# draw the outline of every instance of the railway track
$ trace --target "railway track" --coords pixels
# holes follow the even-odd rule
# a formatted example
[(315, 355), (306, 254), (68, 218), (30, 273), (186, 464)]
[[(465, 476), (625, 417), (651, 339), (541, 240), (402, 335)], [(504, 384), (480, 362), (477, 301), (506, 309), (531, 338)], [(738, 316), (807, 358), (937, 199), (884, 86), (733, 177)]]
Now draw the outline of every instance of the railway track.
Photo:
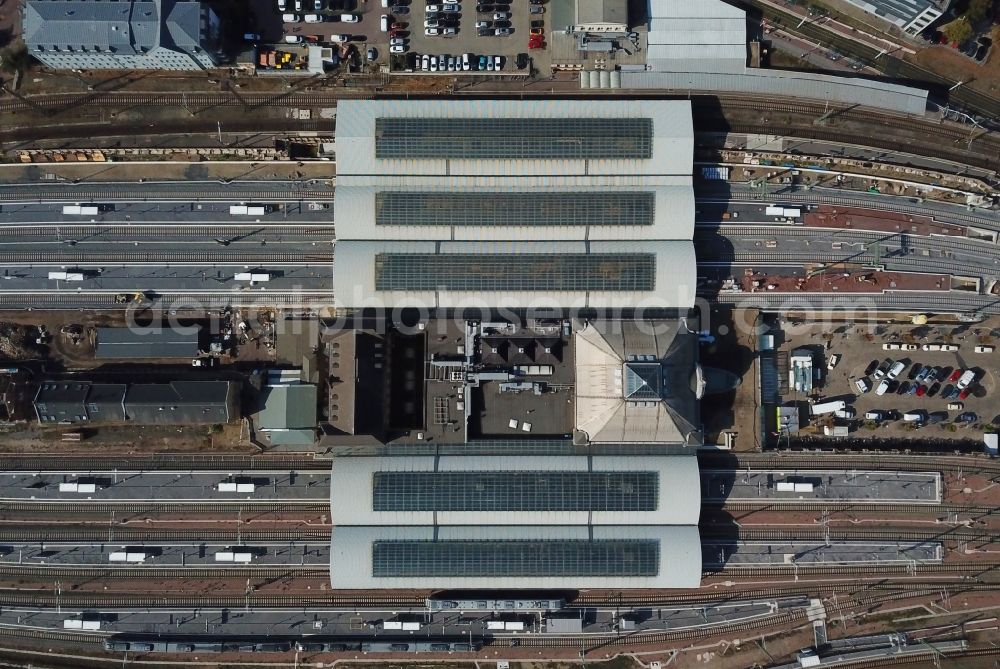
[(1000, 218), (966, 213), (955, 207), (950, 211), (929, 210), (922, 207), (916, 199), (900, 196), (882, 195), (879, 200), (871, 197), (852, 196), (850, 191), (816, 188), (808, 191), (798, 186), (783, 186), (780, 192), (765, 196), (761, 193), (736, 185), (724, 192), (715, 190), (708, 186), (702, 185), (696, 189), (696, 201), (757, 202), (767, 199), (774, 199), (791, 204), (800, 203), (834, 205), (923, 216), (930, 216), (936, 220), (995, 230), (1000, 230)]
[(701, 502), (704, 509), (722, 511), (776, 511), (808, 510), (825, 511), (832, 513), (852, 512), (861, 513), (888, 513), (905, 515), (952, 514), (972, 516), (976, 517), (994, 515), (1000, 513), (1000, 508), (947, 504), (929, 504), (844, 502), (834, 499), (824, 500), (820, 499), (812, 500), (777, 501), (773, 500), (719, 500), (711, 499)]
[(850, 527), (829, 527), (826, 533), (820, 526), (814, 530), (796, 527), (786, 529), (778, 527), (763, 529), (745, 527), (734, 524), (727, 525), (700, 525), (702, 541), (707, 542), (714, 538), (725, 539), (731, 537), (740, 541), (752, 541), (756, 542), (781, 541), (793, 542), (804, 541), (822, 543), (827, 536), (833, 541), (896, 542), (945, 541), (991, 542), (1000, 541), (1000, 535), (995, 531), (988, 529), (981, 530), (967, 529), (962, 526), (946, 526), (932, 529), (912, 528), (861, 529)]
[(40, 529), (36, 526), (18, 527), (0, 526), (0, 541), (15, 543), (38, 542), (74, 542), (154, 545), (158, 542), (185, 542), (190, 543), (213, 542), (238, 542), (249, 545), (258, 542), (282, 542), (329, 541), (330, 529), (300, 528), (292, 530), (276, 529), (249, 529), (240, 527), (229, 529), (184, 529), (138, 528), (110, 525), (105, 527), (77, 527), (51, 526)]
[(168, 579), (182, 577), (186, 580), (193, 579), (240, 579), (257, 578), (279, 579), (288, 578), (305, 579), (309, 578), (325, 580), (329, 579), (329, 568), (322, 568), (315, 565), (289, 565), (285, 566), (263, 565), (234, 568), (225, 566), (199, 568), (190, 566), (160, 567), (122, 567), (110, 568), (105, 565), (83, 566), (66, 566), (56, 565), (44, 566), (0, 565), (0, 581), (4, 577), (16, 577), (20, 582), (33, 577), (44, 579), (58, 578), (63, 579), (77, 578), (92, 579)]
[(0, 186), (0, 202), (40, 203), (113, 202), (185, 203), (210, 202), (333, 202), (333, 190), (311, 190), (290, 188), (281, 190), (252, 189), (240, 190), (221, 188), (214, 190), (189, 190), (165, 188), (163, 184), (144, 184), (142, 190), (120, 190), (114, 183), (102, 188), (90, 186), (84, 188), (69, 185), (20, 187), (16, 186)]
[(195, 238), (211, 241), (219, 239), (245, 238), (256, 244), (265, 239), (270, 242), (298, 243), (326, 242), (335, 238), (335, 227), (324, 224), (317, 225), (304, 222), (293, 224), (274, 224), (265, 221), (255, 225), (171, 225), (159, 223), (139, 223), (132, 225), (123, 225), (108, 223), (81, 225), (6, 223), (0, 226), (0, 244), (9, 244), (8, 238), (23, 238), (35, 243), (50, 237), (53, 243), (64, 243), (68, 240), (85, 239), (98, 241), (158, 239), (188, 241)]
[(183, 471), (236, 473), (242, 471), (317, 472), (329, 472), (333, 460), (318, 457), (312, 453), (285, 455), (260, 454), (256, 455), (232, 454), (219, 454), (160, 453), (148, 456), (125, 455), (109, 457), (98, 455), (87, 456), (34, 454), (30, 456), (8, 455), (0, 456), (0, 472), (56, 472), (109, 473), (131, 471)]
[(262, 248), (251, 252), (238, 250), (220, 251), (205, 249), (197, 251), (170, 250), (161, 249), (146, 251), (112, 252), (102, 249), (91, 250), (83, 247), (66, 245), (50, 251), (0, 251), (0, 263), (7, 266), (49, 264), (84, 266), (99, 264), (109, 265), (130, 264), (146, 264), (160, 267), (175, 264), (186, 264), (199, 266), (256, 264), (263, 263), (296, 266), (319, 264), (333, 264), (333, 251), (326, 252), (312, 251), (308, 253), (291, 253)]
[(763, 452), (729, 452), (722, 454), (703, 452), (698, 455), (700, 466), (705, 469), (750, 470), (772, 470), (787, 471), (798, 469), (814, 472), (831, 469), (853, 471), (901, 471), (922, 472), (937, 471), (969, 475), (1000, 476), (1000, 462), (992, 461), (984, 456), (951, 456), (938, 453), (907, 452), (904, 448), (894, 452), (884, 451), (876, 453), (848, 453), (823, 451), (771, 450)]
[(110, 502), (88, 501), (85, 505), (78, 502), (10, 501), (0, 501), (0, 523), (10, 519), (9, 517), (22, 515), (27, 519), (37, 520), (44, 518), (83, 518), (101, 516), (100, 522), (108, 522), (108, 516), (113, 513), (118, 520), (133, 516), (147, 516), (161, 514), (174, 514), (186, 516), (213, 516), (230, 515), (235, 517), (242, 512), (244, 521), (267, 514), (330, 514), (329, 504), (306, 501), (298, 502), (272, 502), (265, 500), (246, 500), (244, 501), (220, 502), (207, 501), (197, 504), (162, 502), (145, 503), (141, 502)]

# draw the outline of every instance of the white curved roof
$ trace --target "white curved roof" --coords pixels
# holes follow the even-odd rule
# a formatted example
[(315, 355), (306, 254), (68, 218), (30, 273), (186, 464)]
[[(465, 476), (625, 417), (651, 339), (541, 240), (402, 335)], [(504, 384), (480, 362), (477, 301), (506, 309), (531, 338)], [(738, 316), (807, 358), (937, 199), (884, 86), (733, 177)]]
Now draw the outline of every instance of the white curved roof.
[[(482, 524), (507, 525), (698, 525), (701, 505), (700, 475), (696, 456), (478, 456), (344, 457), (334, 459), (331, 478), (331, 521), (334, 526), (357, 525), (475, 525)], [(488, 483), (504, 489), (504, 474), (515, 475), (519, 472), (577, 473), (585, 475), (589, 472), (632, 472), (655, 474), (655, 507), (649, 510), (621, 510), (607, 511), (582, 508), (575, 510), (526, 509), (509, 511), (491, 510), (458, 511), (426, 508), (427, 504), (414, 503), (415, 510), (377, 511), (373, 509), (375, 476), (377, 472), (418, 472), (448, 474), (459, 472), (496, 474), (496, 479)], [(632, 490), (625, 494), (633, 503), (644, 491)], [(408, 491), (402, 488), (398, 491), (380, 491), (384, 495), (406, 495)], [(582, 476), (574, 485), (586, 485), (586, 477)], [(516, 485), (516, 476), (507, 476), (509, 484)], [(559, 495), (561, 490), (553, 490), (552, 495)]]
[[(618, 177), (591, 184), (529, 186), (506, 179), (479, 179), (474, 183), (443, 187), (430, 184), (416, 186), (412, 184), (353, 186), (339, 185), (336, 190), (335, 211), (336, 236), (338, 240), (453, 240), (457, 241), (522, 240), (642, 240), (646, 239), (689, 240), (693, 237), (695, 213), (694, 194), (688, 177), (657, 179), (676, 183), (646, 184), (645, 180)], [(652, 225), (568, 225), (546, 214), (544, 209), (538, 208), (533, 217), (519, 225), (517, 220), (507, 219), (510, 225), (405, 225), (377, 224), (377, 196), (395, 193), (439, 194), (446, 197), (450, 194), (474, 194), (482, 196), (484, 207), (492, 203), (491, 193), (508, 194), (549, 194), (570, 197), (574, 194), (591, 195), (630, 193), (652, 193), (654, 197)], [(475, 201), (466, 205), (475, 207)]]
[[(334, 244), (334, 300), (337, 307), (354, 309), (407, 307), (433, 309), (490, 308), (610, 308), (689, 309), (694, 305), (697, 270), (693, 241), (583, 242), (377, 242), (347, 241)], [(523, 257), (526, 263), (538, 262), (538, 272), (531, 277), (534, 290), (512, 289), (506, 283), (495, 289), (457, 289), (395, 288), (403, 283), (391, 283), (391, 288), (377, 289), (377, 266), (384, 267), (384, 261), (408, 255), (418, 259), (412, 273), (415, 281), (422, 280), (424, 285), (431, 281), (422, 271), (418, 260), (431, 256), (482, 256), (483, 260), (467, 270), (495, 281), (506, 281), (504, 263), (506, 258)], [(547, 276), (549, 260), (557, 264), (573, 255), (589, 255), (599, 260), (601, 254), (616, 254), (631, 259), (651, 260), (649, 289), (618, 289), (619, 283), (609, 283), (609, 289), (554, 290)], [(596, 282), (609, 271), (610, 281), (616, 281), (616, 267), (602, 268), (592, 262), (588, 270)], [(452, 279), (457, 285), (462, 282), (457, 260)]]
[[(448, 177), (516, 175), (525, 178), (546, 178), (556, 175), (588, 177), (607, 175), (691, 175), (693, 159), (693, 123), (689, 101), (661, 101), (641, 100), (613, 101), (541, 100), (345, 100), (338, 102), (335, 145), (338, 184), (367, 183), (372, 176), (413, 175)], [(527, 124), (532, 119), (557, 119), (566, 122), (566, 133), (573, 133), (573, 119), (606, 119), (611, 123), (620, 119), (650, 119), (652, 123), (652, 152), (650, 158), (558, 159), (525, 158), (517, 159), (476, 158), (472, 159), (378, 159), (376, 155), (376, 119), (524, 119)]]
[[(333, 529), (331, 541), (331, 586), (335, 589), (493, 589), (558, 588), (562, 589), (599, 588), (696, 588), (700, 585), (702, 553), (698, 526), (454, 526), (362, 527), (338, 526)], [(577, 542), (630, 541), (655, 542), (657, 558), (650, 572), (640, 575), (600, 575), (558, 574), (558, 567), (548, 574), (534, 576), (526, 574), (511, 576), (465, 574), (423, 575), (415, 565), (395, 565), (410, 571), (409, 575), (376, 575), (375, 544), (381, 542), (421, 543), (434, 542), (533, 541), (558, 544), (562, 540)], [(384, 563), (379, 569), (386, 571)]]

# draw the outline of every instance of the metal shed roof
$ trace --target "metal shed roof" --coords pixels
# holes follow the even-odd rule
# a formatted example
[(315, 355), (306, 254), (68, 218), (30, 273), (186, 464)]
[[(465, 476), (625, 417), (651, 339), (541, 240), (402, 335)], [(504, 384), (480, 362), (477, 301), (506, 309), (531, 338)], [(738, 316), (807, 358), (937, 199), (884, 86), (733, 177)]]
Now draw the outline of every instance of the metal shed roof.
[[(428, 308), (459, 308), (477, 306), (521, 308), (546, 305), (553, 308), (594, 307), (689, 309), (695, 301), (696, 263), (692, 241), (606, 242), (373, 242), (347, 241), (335, 245), (334, 298), (338, 306), (346, 308), (421, 306)], [(422, 259), (434, 258), (434, 272), (445, 272), (449, 256), (455, 258), (455, 274), (444, 289), (433, 289), (424, 273)], [(394, 273), (391, 281), (382, 273), (387, 266), (396, 274), (405, 268), (386, 264), (390, 258), (407, 259), (406, 272), (415, 279), (410, 288)], [(606, 273), (605, 288), (600, 287), (602, 272)], [(585, 261), (588, 255), (592, 261), (607, 261), (605, 265)], [(622, 264), (612, 259), (620, 257), (629, 262)], [(469, 275), (461, 289), (463, 272)]]
[[(472, 525), (486, 523), (502, 525), (572, 525), (579, 524), (610, 525), (696, 525), (699, 519), (701, 500), (698, 464), (695, 456), (454, 456), (346, 457), (334, 459), (331, 480), (331, 516), (333, 525)], [(614, 486), (612, 479), (591, 476), (599, 473), (650, 475), (634, 478), (646, 482), (645, 494), (638, 486), (609, 500), (606, 486)], [(419, 477), (382, 477), (379, 473), (426, 474)], [(532, 491), (544, 490), (548, 498), (535, 496)], [(518, 493), (518, 486), (532, 486)], [(474, 486), (474, 490), (461, 491), (466, 486)], [(643, 494), (653, 495), (651, 499), (642, 499)]]
[(267, 386), (262, 389), (259, 401), (261, 407), (256, 421), (259, 429), (267, 431), (274, 430), (303, 429), (315, 430), (317, 423), (317, 387), (312, 384), (298, 384)]
[(98, 359), (115, 359), (124, 360), (145, 358), (149, 359), (162, 358), (192, 358), (198, 356), (199, 329), (191, 327), (180, 331), (162, 328), (153, 329), (139, 328), (97, 328), (97, 344), (95, 354)]
[(331, 535), (331, 586), (336, 589), (419, 588), (451, 589), (504, 588), (695, 588), (700, 584), (702, 555), (697, 526), (563, 526), (357, 527), (336, 526)]

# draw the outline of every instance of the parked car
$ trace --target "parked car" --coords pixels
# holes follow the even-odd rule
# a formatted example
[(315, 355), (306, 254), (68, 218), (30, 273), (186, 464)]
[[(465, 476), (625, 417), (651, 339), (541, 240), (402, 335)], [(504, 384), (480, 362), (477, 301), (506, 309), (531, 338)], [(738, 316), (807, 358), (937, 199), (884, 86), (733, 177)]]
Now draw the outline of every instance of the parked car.
[(301, 21), (301, 17), (298, 15), (290, 13), (285, 13), (287, 14), (282, 14), (282, 21), (285, 23), (297, 23)]
[(926, 386), (925, 386), (921, 384), (917, 386), (916, 391), (916, 395), (919, 397), (923, 397), (926, 393), (927, 389)]
[(874, 372), (873, 375), (876, 380), (881, 378), (885, 376), (889, 369), (893, 364), (893, 360), (887, 359), (882, 362)]
[(404, 53), (408, 50), (408, 46), (404, 44), (391, 44), (389, 47), (389, 52), (392, 54), (400, 54)]
[(495, 5), (491, 4), (477, 4), (476, 11), (482, 13), (492, 13), (495, 9)]
[(871, 390), (872, 386), (867, 378), (860, 378), (855, 381), (855, 386), (860, 393), (864, 394)]
[(885, 412), (881, 410), (872, 410), (865, 413), (865, 419), (875, 421), (881, 421), (885, 420), (887, 416)]
[(533, 15), (537, 15), (544, 14), (545, 11), (543, 7), (535, 6), (531, 6), (529, 9), (529, 13)]
[(466, 53), (461, 56), (461, 67), (462, 71), (470, 71), (472, 66), (471, 65), (472, 54)]
[(889, 388), (889, 380), (882, 380), (876, 389), (876, 395), (881, 396), (887, 392)]
[(454, 4), (447, 4), (441, 7), (441, 11), (444, 13), (457, 13), (461, 11), (460, 5)]
[(325, 0), (313, 0), (313, 10), (317, 12), (325, 10)]
[(948, 410), (955, 410), (960, 411), (964, 409), (964, 404), (961, 402), (952, 402), (947, 405)]
[(978, 415), (974, 412), (965, 412), (957, 416), (955, 420), (956, 423), (973, 423), (978, 421)]
[(900, 361), (896, 361), (890, 368), (886, 373), (886, 378), (890, 380), (896, 379), (899, 375), (906, 367), (906, 363)]
[(904, 413), (903, 420), (907, 422), (926, 422), (928, 416), (927, 411), (923, 410), (915, 410)]
[(883, 343), (882, 348), (884, 350), (901, 350), (901, 344), (897, 343)]
[(842, 409), (835, 410), (834, 415), (838, 418), (849, 420), (856, 418), (856, 410), (852, 407), (846, 407)]
[(442, 24), (436, 19), (428, 19), (424, 21), (424, 28), (439, 28)]
[(978, 345), (974, 347), (974, 352), (979, 353), (992, 353), (995, 351), (995, 347), (991, 345)]
[(923, 367), (917, 375), (916, 374), (915, 380), (918, 382), (924, 382), (933, 371), (931, 367)]
[(478, 65), (477, 69), (482, 71), (483, 70), (487, 70), (489, 59), (484, 55), (480, 55), (478, 61)]
[(434, 13), (441, 11), (442, 6), (434, 4), (428, 4), (426, 7), (426, 12), (429, 13), (435, 12)]
[(936, 396), (942, 386), (939, 382), (935, 382), (928, 388), (927, 393), (927, 397), (932, 397)]
[(509, 36), (512, 32), (512, 28), (495, 28), (495, 36)]
[(909, 381), (904, 381), (897, 386), (896, 394), (901, 395), (907, 395), (912, 385)]
[(366, 52), (366, 59), (370, 62), (377, 60), (378, 56), (378, 51), (373, 47), (369, 47)]
[(287, 8), (287, 0), (277, 0), (277, 6), (279, 11), (284, 12)]
[(301, 43), (304, 41), (302, 37), (297, 35), (286, 35), (283, 42), (293, 44)]
[(916, 379), (917, 375), (921, 372), (923, 368), (920, 363), (914, 363), (907, 374), (907, 378), (912, 381)]
[(338, 19), (342, 22), (347, 23), (356, 23), (360, 21), (360, 16), (355, 14), (340, 14)]
[(511, 19), (512, 16), (510, 12), (495, 12), (493, 15), (493, 20), (506, 20)]
[(409, 8), (405, 6), (393, 6), (391, 10), (393, 14), (398, 15), (408, 15), (410, 12)]
[(308, 14), (304, 16), (305, 23), (320, 23), (325, 22), (326, 18), (325, 16), (317, 14)]

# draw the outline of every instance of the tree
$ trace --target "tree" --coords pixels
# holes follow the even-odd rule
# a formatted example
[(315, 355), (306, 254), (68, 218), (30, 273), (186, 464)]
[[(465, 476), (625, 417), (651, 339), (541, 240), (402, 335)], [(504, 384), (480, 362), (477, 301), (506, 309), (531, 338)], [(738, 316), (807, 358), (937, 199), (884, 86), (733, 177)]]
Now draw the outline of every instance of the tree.
[(29, 58), (26, 47), (22, 45), (14, 47), (10, 47), (0, 50), (0, 69), (10, 73), (20, 72), (24, 70), (28, 63)]
[(974, 25), (984, 20), (987, 16), (991, 14), (993, 9), (993, 0), (970, 0), (968, 8), (965, 14), (969, 21)]
[(970, 39), (973, 34), (973, 28), (966, 17), (961, 17), (941, 27), (942, 32), (951, 43), (962, 44)]

